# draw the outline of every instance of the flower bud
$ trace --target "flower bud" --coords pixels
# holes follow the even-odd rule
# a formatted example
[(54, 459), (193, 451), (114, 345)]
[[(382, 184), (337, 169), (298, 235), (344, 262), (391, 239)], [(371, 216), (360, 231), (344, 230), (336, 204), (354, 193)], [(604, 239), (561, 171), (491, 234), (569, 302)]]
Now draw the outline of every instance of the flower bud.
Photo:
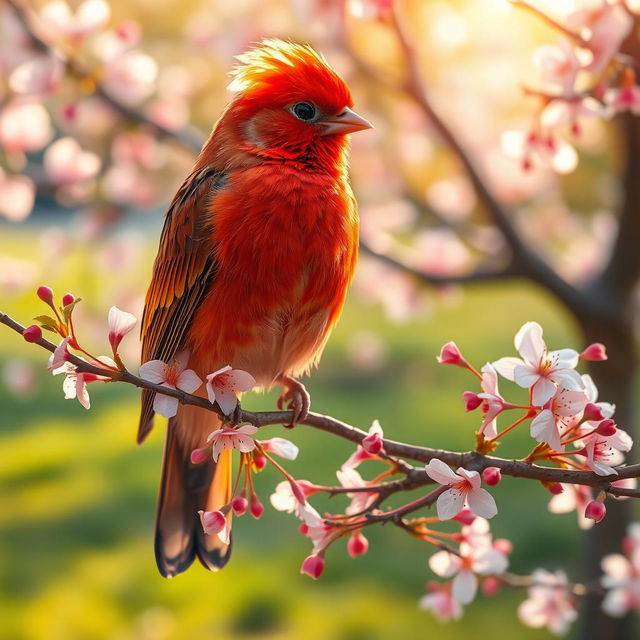
[(472, 411), (479, 407), (482, 403), (483, 399), (473, 392), (469, 391), (465, 391), (462, 395), (465, 407), (465, 411)]
[(299, 525), (298, 529), (300, 533), (304, 536), (307, 536), (309, 532), (309, 528), (307, 524), (303, 522)]
[(209, 511), (209, 512), (200, 510), (198, 513), (199, 514), (203, 530), (207, 535), (216, 534), (223, 530), (226, 525), (226, 519), (224, 515), (221, 511)]
[(593, 520), (597, 523), (603, 520), (606, 514), (606, 509), (605, 505), (601, 502), (597, 500), (593, 500), (588, 503), (585, 509), (585, 517)]
[(586, 348), (580, 355), (581, 359), (589, 361), (602, 361), (608, 359), (605, 346), (600, 343), (593, 343)]
[(510, 555), (513, 550), (513, 545), (511, 541), (505, 538), (498, 538), (493, 541), (493, 548), (498, 551), (504, 555)]
[(601, 421), (605, 419), (605, 417), (602, 412), (601, 408), (597, 405), (593, 403), (589, 402), (585, 407), (583, 413), (582, 421)]
[(543, 481), (542, 484), (548, 491), (554, 495), (558, 495), (563, 493), (564, 489), (560, 483), (556, 482), (551, 482)]
[(248, 506), (248, 502), (246, 497), (240, 495), (233, 498), (231, 505), (233, 511), (236, 516), (242, 516), (246, 511)]
[(255, 493), (251, 498), (250, 507), (249, 507), (251, 515), (256, 519), (259, 519), (263, 514), (265, 509), (262, 503), (258, 499)]
[(261, 470), (266, 466), (267, 462), (267, 460), (265, 456), (259, 455), (255, 455), (253, 459), (253, 464), (257, 470)]
[(308, 575), (314, 579), (314, 580), (319, 578), (323, 572), (325, 563), (323, 558), (318, 555), (309, 555), (303, 562), (299, 573)]
[(25, 328), (22, 334), (25, 341), (32, 343), (36, 342), (42, 338), (42, 331), (40, 327), (36, 325), (32, 325), (26, 328)]
[(501, 480), (501, 470), (496, 467), (486, 467), (482, 472), (482, 478), (485, 483), (490, 486), (497, 485)]
[(600, 422), (596, 430), (598, 434), (605, 436), (605, 437), (614, 435), (616, 433), (617, 429), (615, 421), (611, 419), (606, 419)]
[(476, 515), (468, 508), (463, 508), (453, 519), (460, 523), (464, 525), (471, 525), (474, 521), (476, 519)]
[(209, 447), (202, 447), (204, 448), (195, 449), (191, 451), (190, 458), (190, 462), (195, 465), (203, 463), (209, 456), (211, 448)]
[(372, 455), (377, 455), (382, 451), (383, 447), (383, 441), (380, 435), (374, 432), (368, 435), (363, 439), (362, 444), (362, 448), (368, 453)]
[(466, 368), (470, 368), (457, 346), (454, 342), (449, 342), (442, 346), (440, 354), (437, 359), (438, 363), (443, 364), (450, 364)]
[(66, 307), (66, 306), (71, 304), (75, 301), (75, 297), (71, 293), (67, 293), (63, 296), (62, 300), (62, 304)]
[(347, 550), (350, 556), (353, 558), (364, 554), (368, 551), (369, 543), (366, 537), (359, 531), (355, 531), (350, 537), (347, 546)]
[(38, 297), (43, 301), (49, 305), (53, 305), (53, 294), (54, 296), (53, 290), (49, 287), (44, 285), (37, 288), (37, 293)]
[(487, 576), (482, 582), (481, 589), (483, 594), (487, 596), (493, 596), (499, 591), (500, 587), (500, 581), (494, 576)]

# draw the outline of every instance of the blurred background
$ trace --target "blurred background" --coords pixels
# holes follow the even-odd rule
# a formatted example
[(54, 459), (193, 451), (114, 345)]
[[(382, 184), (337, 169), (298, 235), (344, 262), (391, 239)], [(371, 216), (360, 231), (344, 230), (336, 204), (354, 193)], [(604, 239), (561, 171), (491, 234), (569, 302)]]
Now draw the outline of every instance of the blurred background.
[[(558, 297), (525, 279), (495, 277), (461, 289), (455, 278), (485, 265), (499, 269), (505, 264), (505, 240), (487, 215), (462, 166), (423, 107), (400, 87), (408, 63), (389, 14), (392, 2), (312, 0), (153, 0), (10, 3), (0, 2), (0, 309), (25, 324), (45, 310), (34, 294), (40, 283), (82, 297), (75, 323), (93, 353), (108, 351), (106, 312), (112, 304), (140, 316), (166, 205), (190, 168), (196, 148), (230, 97), (225, 88), (235, 55), (270, 35), (310, 43), (320, 49), (353, 89), (356, 110), (376, 124), (374, 130), (352, 137), (352, 180), (360, 207), (363, 240), (369, 249), (444, 281), (435, 288), (373, 256), (363, 254), (345, 312), (319, 367), (307, 382), (313, 408), (365, 429), (378, 418), (388, 437), (429, 446), (469, 450), (479, 416), (464, 413), (459, 395), (473, 384), (464, 371), (435, 364), (440, 345), (454, 339), (474, 366), (513, 353), (513, 335), (528, 319), (542, 323), (550, 347), (585, 347), (581, 325)], [(196, 566), (173, 581), (162, 580), (156, 570), (151, 543), (164, 428), (160, 423), (142, 448), (135, 445), (139, 393), (124, 385), (91, 386), (92, 411), (63, 399), (60, 381), (47, 374), (44, 353), (3, 328), (0, 343), (0, 639), (215, 639), (240, 638), (370, 640), (397, 637), (480, 638), (499, 629), (505, 637), (544, 638), (548, 631), (526, 629), (517, 621), (516, 606), (526, 596), (513, 590), (478, 599), (458, 622), (442, 625), (416, 605), (432, 575), (426, 564), (432, 549), (388, 527), (372, 531), (369, 554), (352, 561), (341, 544), (332, 547), (323, 579), (314, 583), (297, 572), (309, 549), (293, 518), (269, 509), (259, 522), (241, 518), (236, 524), (234, 561), (222, 573), (213, 575)], [(562, 159), (527, 168), (505, 134), (527, 131), (541, 106), (538, 98), (525, 95), (522, 86), (540, 84), (532, 53), (540, 45), (557, 42), (558, 29), (503, 0), (403, 0), (395, 8), (412, 40), (413, 53), (431, 102), (466, 149), (525, 240), (566, 280), (585, 288), (606, 264), (618, 229), (616, 213), (624, 199), (623, 170), (627, 156), (618, 126), (597, 117), (582, 121), (578, 137), (569, 125), (560, 130), (565, 150)], [(511, 479), (494, 489), (500, 512), (493, 522), (494, 536), (513, 539), (512, 571), (562, 568), (580, 578), (581, 537), (574, 514), (548, 514), (548, 493), (535, 483)], [(335, 484), (335, 471), (353, 450), (349, 445), (303, 426), (287, 434), (303, 452), (289, 470), (320, 484)], [(559, 19), (576, 8), (573, 0), (536, 2)], [(506, 442), (501, 454), (515, 457), (529, 450), (527, 433)], [(135, 371), (140, 354), (133, 333), (122, 343), (125, 362)], [(248, 396), (245, 409), (273, 409), (276, 394)], [(279, 479), (267, 469), (257, 488), (265, 503)], [(625, 376), (634, 377), (632, 348)], [(284, 435), (280, 427), (268, 427), (268, 435)]]

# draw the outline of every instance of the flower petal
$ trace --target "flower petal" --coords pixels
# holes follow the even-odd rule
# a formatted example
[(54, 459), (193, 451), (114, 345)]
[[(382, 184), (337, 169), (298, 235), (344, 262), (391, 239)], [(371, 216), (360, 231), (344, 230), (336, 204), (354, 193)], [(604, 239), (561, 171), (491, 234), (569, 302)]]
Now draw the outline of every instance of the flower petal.
[(505, 378), (512, 381), (514, 380), (514, 371), (517, 366), (525, 365), (521, 359), (513, 357), (504, 357), (492, 363), (493, 368), (501, 375)]
[(450, 467), (440, 460), (434, 458), (426, 465), (425, 469), (430, 478), (443, 485), (449, 485), (454, 482), (458, 482), (461, 479)]
[(162, 384), (165, 380), (166, 370), (167, 366), (162, 360), (151, 360), (141, 365), (139, 369), (139, 376), (149, 382), (156, 384)]
[(533, 386), (532, 403), (535, 406), (543, 406), (555, 395), (557, 388), (553, 382), (547, 378), (539, 378), (538, 382)]
[(178, 399), (170, 396), (165, 395), (157, 392), (154, 399), (153, 408), (155, 412), (167, 418), (175, 417), (178, 409)]
[(464, 506), (464, 496), (458, 489), (449, 489), (438, 497), (436, 505), (437, 509), (438, 518), (443, 521), (452, 519), (454, 517), (461, 511)]
[(230, 415), (236, 407), (238, 403), (238, 399), (234, 392), (226, 389), (216, 388), (215, 395), (215, 399), (225, 415)]
[(534, 366), (538, 365), (546, 350), (546, 346), (542, 337), (543, 333), (542, 327), (536, 322), (527, 322), (521, 328), (516, 335), (514, 340), (515, 348), (526, 362)]
[(186, 369), (180, 374), (176, 383), (176, 387), (187, 393), (193, 394), (202, 384), (202, 381), (198, 375), (191, 369)]
[(228, 375), (230, 387), (235, 391), (243, 392), (248, 391), (251, 389), (257, 384), (255, 378), (247, 372), (243, 370), (232, 370)]
[(456, 576), (453, 581), (452, 588), (452, 595), (460, 604), (468, 604), (474, 600), (477, 590), (477, 578), (470, 570), (461, 570)]
[(467, 502), (471, 510), (478, 516), (489, 519), (493, 517), (497, 514), (497, 507), (493, 496), (487, 491), (481, 487), (467, 493)]

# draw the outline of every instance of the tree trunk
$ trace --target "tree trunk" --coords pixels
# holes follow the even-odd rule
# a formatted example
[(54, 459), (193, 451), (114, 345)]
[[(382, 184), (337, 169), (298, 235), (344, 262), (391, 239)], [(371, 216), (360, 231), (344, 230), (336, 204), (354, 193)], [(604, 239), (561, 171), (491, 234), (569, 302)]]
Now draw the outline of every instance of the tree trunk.
[[(634, 417), (634, 385), (637, 366), (636, 346), (630, 321), (604, 322), (600, 321), (582, 325), (586, 343), (603, 342), (607, 347), (609, 357), (607, 361), (594, 363), (589, 368), (589, 372), (599, 390), (600, 400), (614, 403), (616, 407), (615, 419), (618, 424), (635, 438), (636, 433)], [(583, 580), (591, 583), (602, 575), (600, 564), (602, 557), (608, 554), (621, 552), (621, 543), (631, 518), (631, 500), (616, 500), (609, 498), (606, 503), (607, 509), (606, 518), (586, 533), (584, 546), (585, 558)], [(583, 599), (578, 636), (581, 640), (630, 640), (639, 636), (635, 634), (637, 622), (633, 614), (617, 619), (605, 615), (601, 609), (601, 596), (591, 595)], [(627, 456), (627, 463), (632, 460)]]

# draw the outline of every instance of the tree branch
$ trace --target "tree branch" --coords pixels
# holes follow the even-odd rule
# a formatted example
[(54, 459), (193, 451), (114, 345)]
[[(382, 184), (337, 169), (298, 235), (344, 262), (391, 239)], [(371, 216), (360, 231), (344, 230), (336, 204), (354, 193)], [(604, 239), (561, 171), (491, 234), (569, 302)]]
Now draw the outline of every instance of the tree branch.
[[(413, 445), (385, 439), (384, 448), (386, 454), (424, 463), (437, 458), (451, 466), (480, 471), (488, 467), (498, 467), (504, 475), (540, 481), (583, 485), (602, 490), (613, 495), (622, 496), (640, 497), (640, 491), (618, 488), (610, 484), (617, 480), (640, 477), (640, 464), (617, 467), (617, 475), (603, 477), (592, 472), (539, 466), (522, 460), (512, 460), (480, 454), (474, 451), (456, 452)], [(176, 398), (181, 402), (214, 412), (224, 419), (229, 419), (216, 404), (211, 404), (206, 398), (149, 382), (127, 371), (115, 371), (95, 366), (70, 353), (67, 359), (82, 373), (90, 373), (107, 377), (116, 382), (123, 382)], [(299, 423), (327, 432), (356, 444), (361, 444), (367, 433), (353, 426), (329, 416), (310, 412), (307, 417)], [(240, 417), (241, 422), (260, 427), (279, 424), (291, 424), (293, 417), (293, 411), (262, 411), (254, 412), (242, 410)], [(0, 312), (0, 322), (21, 335), (26, 328), (5, 313)], [(405, 488), (412, 488), (433, 483), (424, 473), (424, 483), (414, 474), (405, 479)], [(56, 345), (42, 337), (34, 343), (51, 352), (55, 351)]]

